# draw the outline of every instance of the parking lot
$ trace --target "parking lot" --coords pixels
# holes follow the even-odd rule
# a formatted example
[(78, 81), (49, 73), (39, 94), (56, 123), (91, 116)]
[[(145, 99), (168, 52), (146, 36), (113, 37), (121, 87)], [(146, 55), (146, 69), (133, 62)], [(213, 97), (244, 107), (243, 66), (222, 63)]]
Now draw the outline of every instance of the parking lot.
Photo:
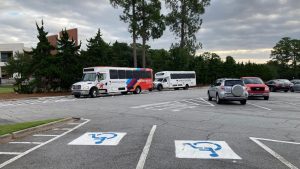
[(194, 88), (187, 90), (170, 90), (158, 92), (147, 92), (137, 95), (130, 94), (126, 95), (108, 95), (95, 98), (84, 98), (76, 99), (72, 96), (60, 97), (39, 98), (27, 100), (7, 101), (0, 102), (0, 123), (9, 123), (70, 116), (83, 118), (78, 122), (69, 124), (56, 129), (35, 134), (7, 144), (0, 145), (0, 168), (7, 169), (25, 169), (40, 168), (47, 169), (104, 168), (115, 169), (119, 168), (156, 169), (180, 169), (207, 168), (214, 169), (219, 168), (238, 169), (245, 168), (250, 169), (255, 168), (274, 169), (289, 168), (296, 169), (300, 167), (300, 93), (272, 92), (268, 101), (261, 99), (249, 99), (246, 105), (242, 105), (238, 102), (229, 102), (217, 105), (215, 101), (207, 101), (207, 88)]

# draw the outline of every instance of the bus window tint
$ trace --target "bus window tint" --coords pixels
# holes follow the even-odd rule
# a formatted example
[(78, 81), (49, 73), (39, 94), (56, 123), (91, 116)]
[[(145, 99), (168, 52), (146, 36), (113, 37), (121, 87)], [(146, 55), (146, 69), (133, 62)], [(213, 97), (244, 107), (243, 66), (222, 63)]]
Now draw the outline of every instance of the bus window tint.
[(133, 78), (139, 79), (140, 77), (140, 71), (135, 71), (137, 70), (133, 71)]
[(151, 71), (146, 71), (146, 77), (144, 78), (152, 78), (152, 76)]
[(118, 75), (119, 79), (125, 79), (125, 70), (118, 70)]
[(191, 78), (195, 78), (195, 74), (193, 73), (178, 74), (173, 74), (175, 73), (171, 74), (171, 79), (184, 79)]
[(118, 71), (116, 70), (111, 70), (113, 69), (109, 70), (110, 74), (110, 78), (113, 79), (118, 79)]
[(126, 69), (125, 74), (126, 79), (132, 79), (133, 77), (133, 71), (131, 70), (127, 70)]

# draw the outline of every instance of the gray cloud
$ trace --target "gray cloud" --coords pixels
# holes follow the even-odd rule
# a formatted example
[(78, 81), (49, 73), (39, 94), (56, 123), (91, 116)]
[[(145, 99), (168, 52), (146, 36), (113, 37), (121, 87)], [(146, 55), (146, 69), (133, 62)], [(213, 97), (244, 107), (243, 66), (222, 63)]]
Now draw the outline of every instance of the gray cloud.
[[(197, 35), (198, 40), (203, 43), (203, 49), (198, 52), (211, 51), (216, 52), (222, 56), (232, 55), (237, 59), (243, 60), (252, 59), (259, 62), (264, 61), (269, 58), (269, 51), (282, 37), (287, 36), (294, 38), (299, 38), (300, 32), (300, 4), (298, 0), (216, 0), (212, 0), (203, 17), (203, 23), (202, 28)], [(79, 0), (29, 0), (25, 1), (21, 0), (12, 0), (8, 1), (0, 1), (0, 43), (6, 43), (23, 42), (27, 46), (35, 46), (37, 39), (36, 37), (37, 33), (35, 26), (35, 22), (44, 19), (46, 30), (51, 34), (55, 34), (64, 28), (70, 28), (77, 27), (79, 30), (79, 37), (84, 46), (89, 38), (94, 36), (98, 28), (101, 28), (104, 39), (109, 42), (113, 42), (116, 40), (129, 43), (131, 42), (131, 37), (127, 30), (128, 25), (119, 20), (119, 16), (123, 11), (120, 9), (115, 9), (109, 4), (109, 0), (89, 0), (85, 1)], [(171, 32), (167, 30), (161, 39), (148, 42), (154, 48), (163, 48), (168, 49), (171, 44), (178, 41)], [(164, 13), (168, 10), (163, 9)]]

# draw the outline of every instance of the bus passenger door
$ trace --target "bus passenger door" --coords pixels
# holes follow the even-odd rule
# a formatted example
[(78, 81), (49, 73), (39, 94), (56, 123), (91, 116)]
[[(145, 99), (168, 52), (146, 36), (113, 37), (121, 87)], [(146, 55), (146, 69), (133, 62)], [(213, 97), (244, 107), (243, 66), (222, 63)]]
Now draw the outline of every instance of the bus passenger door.
[(164, 78), (166, 79), (163, 79), (162, 84), (164, 89), (165, 88), (169, 88), (169, 84), (170, 84), (168, 79)]

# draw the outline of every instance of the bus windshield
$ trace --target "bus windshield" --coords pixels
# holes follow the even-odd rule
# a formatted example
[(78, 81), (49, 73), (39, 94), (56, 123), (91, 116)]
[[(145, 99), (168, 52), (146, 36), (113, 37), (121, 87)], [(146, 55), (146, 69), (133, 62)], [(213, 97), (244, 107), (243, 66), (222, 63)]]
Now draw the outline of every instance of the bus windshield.
[(84, 75), (83, 73), (82, 81), (95, 81), (96, 79), (96, 73), (85, 73)]

